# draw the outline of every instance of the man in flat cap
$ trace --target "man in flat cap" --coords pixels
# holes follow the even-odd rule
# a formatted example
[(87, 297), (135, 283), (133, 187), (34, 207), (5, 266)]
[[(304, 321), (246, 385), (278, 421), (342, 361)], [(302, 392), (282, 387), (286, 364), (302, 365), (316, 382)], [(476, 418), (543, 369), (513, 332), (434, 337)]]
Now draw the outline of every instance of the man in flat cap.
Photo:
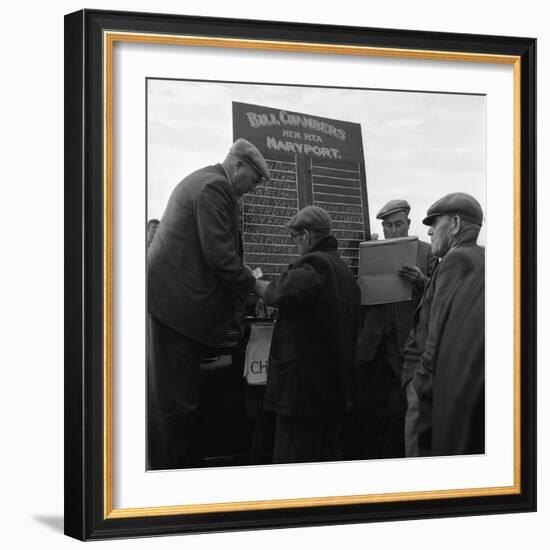
[(330, 234), (331, 222), (328, 212), (316, 206), (308, 206), (297, 213), (287, 225), (292, 240), (301, 257), (284, 272), (270, 282), (261, 281), (263, 298), (266, 304), (279, 307), (271, 345), (265, 401), (265, 409), (276, 412), (276, 424), (273, 462), (278, 463), (336, 460), (340, 458), (339, 434), (342, 417), (346, 409), (350, 378), (359, 321), (360, 290), (354, 276), (338, 254), (336, 238)]
[(243, 265), (242, 245), (236, 212), (237, 198), (254, 190), (263, 179), (269, 180), (270, 174), (265, 160), (257, 148), (242, 138), (234, 142), (223, 163), (203, 168), (185, 177), (173, 190), (148, 251), (147, 266), (148, 304), (148, 461), (150, 470), (193, 466), (198, 464), (196, 441), (196, 416), (200, 390), (199, 386), (200, 360), (205, 347), (218, 345), (231, 320), (238, 300), (254, 290), (256, 279), (248, 268)]
[(405, 347), (404, 383), (406, 383), (408, 406), (405, 422), (405, 442), (407, 456), (474, 454), (483, 453), (485, 448), (484, 419), (485, 281), (485, 250), (476, 244), (483, 220), (483, 212), (477, 200), (466, 193), (452, 193), (435, 202), (429, 209), (423, 223), (429, 226), (433, 253), (441, 259), (425, 289), (421, 302), (415, 314), (415, 323)]
[[(413, 325), (413, 316), (423, 291), (424, 285), (435, 266), (435, 259), (431, 253), (429, 243), (418, 240), (416, 266), (402, 266), (399, 274), (412, 285), (412, 300), (394, 303), (364, 306), (360, 333), (353, 391), (353, 399), (359, 436), (356, 440), (356, 449), (350, 452), (360, 458), (383, 458), (404, 456), (404, 435), (405, 395), (401, 388), (404, 344)], [(410, 204), (405, 200), (397, 199), (387, 202), (375, 216), (380, 219), (385, 239), (408, 237)]]

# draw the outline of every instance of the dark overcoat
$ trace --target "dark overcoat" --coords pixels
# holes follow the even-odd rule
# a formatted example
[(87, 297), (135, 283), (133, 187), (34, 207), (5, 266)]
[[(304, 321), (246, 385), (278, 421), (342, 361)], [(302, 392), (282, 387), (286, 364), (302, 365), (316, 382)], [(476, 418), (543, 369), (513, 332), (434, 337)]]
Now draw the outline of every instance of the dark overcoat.
[(417, 452), (407, 453), (441, 455), (484, 453), (485, 313), (485, 260), (484, 249), (471, 242), (465, 242), (449, 251), (440, 262), (427, 286), (415, 315), (415, 324), (405, 348), (405, 377), (411, 378), (407, 393), (409, 401), (406, 422), (406, 444), (411, 449), (417, 448)]
[(148, 296), (148, 311), (152, 316), (179, 333), (199, 343), (210, 346), (218, 344), (231, 320), (238, 298), (254, 290), (255, 279), (249, 270), (243, 266), (242, 247), (236, 210), (237, 202), (236, 196), (222, 166), (218, 164), (201, 169), (184, 178), (173, 191), (148, 252), (147, 272)]
[(266, 291), (264, 299), (267, 305), (277, 305), (279, 310), (271, 344), (265, 405), (267, 409), (286, 416), (335, 417), (345, 411), (358, 328), (359, 316), (360, 290), (353, 274), (338, 255), (336, 239), (330, 235), (321, 240), (286, 271), (272, 281)]

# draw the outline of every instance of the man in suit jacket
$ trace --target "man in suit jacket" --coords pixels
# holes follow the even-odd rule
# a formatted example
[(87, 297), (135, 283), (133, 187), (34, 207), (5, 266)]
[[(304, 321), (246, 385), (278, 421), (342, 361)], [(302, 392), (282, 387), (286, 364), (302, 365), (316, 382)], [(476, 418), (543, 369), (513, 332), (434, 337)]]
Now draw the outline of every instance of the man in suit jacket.
[[(415, 266), (403, 266), (399, 272), (412, 286), (412, 300), (402, 302), (367, 306), (363, 307), (362, 324), (358, 347), (353, 398), (359, 434), (355, 451), (357, 458), (383, 458), (404, 456), (403, 427), (405, 408), (405, 397), (401, 387), (404, 344), (413, 325), (413, 316), (426, 282), (435, 265), (435, 259), (431, 253), (429, 244), (419, 240)], [(385, 239), (408, 237), (410, 204), (405, 200), (397, 199), (390, 201), (381, 208), (376, 217), (381, 220)]]
[(265, 160), (257, 148), (244, 139), (237, 139), (223, 163), (203, 168), (184, 178), (173, 191), (149, 248), (147, 262), (148, 316), (148, 462), (150, 470), (192, 466), (198, 463), (195, 446), (196, 413), (199, 397), (200, 360), (205, 347), (218, 345), (229, 324), (238, 300), (255, 289), (255, 277), (242, 261), (242, 246), (236, 211), (238, 197), (255, 189), (262, 179), (269, 179), (270, 175)]
[(407, 456), (481, 454), (485, 447), (484, 383), (485, 323), (485, 250), (476, 244), (483, 219), (483, 212), (477, 200), (464, 193), (452, 193), (442, 198), (431, 206), (423, 223), (430, 226), (428, 233), (432, 240), (432, 252), (441, 259), (428, 284), (415, 314), (415, 323), (405, 347), (404, 383), (406, 383), (408, 407), (405, 422), (405, 443)]
[(265, 304), (276, 306), (279, 310), (271, 344), (265, 402), (265, 407), (277, 414), (275, 435), (273, 461), (277, 463), (335, 460), (340, 459), (339, 432), (343, 415), (346, 409), (349, 385), (359, 322), (360, 291), (354, 276), (338, 254), (336, 238), (330, 234), (331, 221), (327, 212), (316, 206), (308, 206), (298, 212), (286, 225), (301, 257), (284, 272), (269, 283), (262, 281)]

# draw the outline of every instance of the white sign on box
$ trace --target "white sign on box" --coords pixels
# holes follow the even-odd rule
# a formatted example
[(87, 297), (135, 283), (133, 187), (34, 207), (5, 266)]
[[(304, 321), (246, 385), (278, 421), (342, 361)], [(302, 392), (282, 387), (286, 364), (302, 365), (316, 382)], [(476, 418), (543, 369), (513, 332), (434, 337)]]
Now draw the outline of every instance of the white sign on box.
[(246, 379), (247, 383), (251, 385), (265, 385), (267, 381), (268, 361), (274, 324), (270, 323), (258, 323), (250, 325), (250, 335), (246, 350), (243, 375)]

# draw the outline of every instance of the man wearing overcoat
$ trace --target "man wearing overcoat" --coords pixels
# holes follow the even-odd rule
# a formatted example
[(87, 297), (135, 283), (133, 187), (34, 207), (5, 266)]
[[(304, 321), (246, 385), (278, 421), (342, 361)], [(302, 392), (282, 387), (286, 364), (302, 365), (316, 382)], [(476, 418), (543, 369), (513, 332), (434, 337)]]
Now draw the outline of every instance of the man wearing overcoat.
[(255, 289), (255, 277), (243, 263), (242, 245), (236, 210), (238, 197), (254, 190), (261, 180), (271, 177), (266, 162), (256, 147), (244, 139), (237, 139), (223, 163), (202, 168), (183, 179), (173, 191), (149, 248), (147, 265), (148, 307), (148, 462), (150, 469), (164, 469), (199, 465), (196, 444), (196, 415), (200, 392), (200, 360), (206, 346), (218, 345), (232, 318), (237, 301)]
[(276, 424), (273, 462), (278, 463), (335, 460), (341, 458), (339, 443), (341, 423), (346, 408), (359, 320), (360, 291), (354, 276), (338, 254), (337, 241), (330, 233), (331, 221), (327, 212), (317, 206), (308, 206), (297, 213), (287, 225), (292, 239), (301, 257), (284, 272), (269, 283), (263, 282), (264, 301), (268, 305), (279, 307), (270, 350), (265, 408), (276, 413)]
[[(386, 304), (363, 306), (362, 319), (355, 370), (354, 404), (360, 436), (356, 440), (358, 458), (383, 458), (404, 456), (404, 427), (405, 397), (401, 387), (404, 344), (413, 325), (413, 315), (422, 294), (424, 286), (435, 266), (435, 259), (431, 253), (429, 244), (419, 240), (415, 266), (403, 266), (398, 273), (412, 285), (412, 300)], [(387, 202), (375, 216), (380, 219), (385, 239), (408, 237), (410, 205), (406, 200), (396, 199)]]
[(474, 197), (464, 193), (452, 193), (435, 202), (429, 209), (423, 223), (429, 226), (428, 232), (432, 241), (432, 252), (441, 259), (426, 288), (416, 312), (414, 327), (406, 344), (403, 380), (406, 385), (408, 405), (405, 422), (405, 442), (407, 456), (474, 454), (483, 453), (485, 448), (485, 400), (484, 396), (485, 380), (485, 250), (476, 244), (483, 220), (483, 213), (480, 205)]

